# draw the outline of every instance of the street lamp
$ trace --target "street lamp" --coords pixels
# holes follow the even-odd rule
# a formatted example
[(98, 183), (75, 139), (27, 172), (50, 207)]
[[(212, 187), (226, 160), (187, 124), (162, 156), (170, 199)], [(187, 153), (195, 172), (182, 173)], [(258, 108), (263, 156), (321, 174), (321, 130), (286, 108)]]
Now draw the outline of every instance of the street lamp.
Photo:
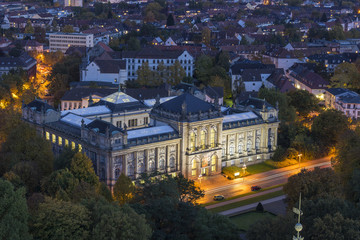
[(200, 188), (201, 188), (201, 184), (202, 174), (200, 174), (199, 177), (200, 184)]
[(301, 168), (300, 169), (301, 158), (302, 154), (298, 154), (299, 160), (299, 171)]
[(244, 163), (242, 168), (243, 172), (243, 178), (245, 176), (246, 168), (247, 168), (245, 162)]

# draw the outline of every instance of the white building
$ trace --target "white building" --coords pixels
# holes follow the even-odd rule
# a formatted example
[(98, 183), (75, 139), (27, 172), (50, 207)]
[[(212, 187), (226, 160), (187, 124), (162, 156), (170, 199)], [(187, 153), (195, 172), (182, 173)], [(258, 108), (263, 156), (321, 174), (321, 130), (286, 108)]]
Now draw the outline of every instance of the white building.
[(125, 80), (127, 80), (127, 77), (126, 64), (125, 60), (95, 60), (89, 64), (86, 68), (86, 69), (82, 71), (82, 81), (87, 81), (106, 82), (110, 82), (116, 84), (120, 84), (118, 83), (124, 84)]
[(156, 70), (158, 66), (161, 62), (166, 66), (164, 67), (169, 67), (176, 63), (174, 61), (178, 60), (185, 71), (187, 76), (192, 76), (194, 69), (194, 63), (195, 59), (190, 53), (185, 50), (162, 50), (155, 48), (145, 48), (139, 51), (127, 51), (123, 52), (123, 59), (126, 60), (126, 67), (128, 75), (128, 79), (134, 80), (138, 78), (136, 73), (139, 68), (143, 63), (147, 62), (151, 70)]
[(62, 51), (64, 54), (68, 48), (72, 46), (79, 47), (94, 47), (93, 34), (89, 34), (69, 33), (51, 33), (49, 36), (49, 40), (50, 52)]

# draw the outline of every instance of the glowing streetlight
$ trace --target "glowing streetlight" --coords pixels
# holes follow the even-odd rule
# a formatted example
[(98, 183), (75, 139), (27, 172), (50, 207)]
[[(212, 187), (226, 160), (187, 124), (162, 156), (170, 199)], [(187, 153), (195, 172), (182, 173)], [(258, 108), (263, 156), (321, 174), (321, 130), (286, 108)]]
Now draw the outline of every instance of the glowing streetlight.
[(302, 154), (298, 154), (299, 160), (299, 171), (300, 169), (301, 158)]

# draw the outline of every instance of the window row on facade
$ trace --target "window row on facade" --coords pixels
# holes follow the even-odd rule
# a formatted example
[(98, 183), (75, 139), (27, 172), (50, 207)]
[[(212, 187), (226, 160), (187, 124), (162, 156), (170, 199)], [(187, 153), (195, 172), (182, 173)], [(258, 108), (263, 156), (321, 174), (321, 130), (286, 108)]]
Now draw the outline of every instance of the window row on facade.
[(47, 132), (45, 132), (46, 138), (46, 140), (50, 141), (54, 144), (56, 144), (59, 146), (63, 146), (68, 147), (70, 146), (72, 150), (78, 149), (79, 152), (83, 151), (82, 150), (82, 146), (81, 144), (77, 144), (74, 142), (60, 136), (56, 136), (55, 134)]

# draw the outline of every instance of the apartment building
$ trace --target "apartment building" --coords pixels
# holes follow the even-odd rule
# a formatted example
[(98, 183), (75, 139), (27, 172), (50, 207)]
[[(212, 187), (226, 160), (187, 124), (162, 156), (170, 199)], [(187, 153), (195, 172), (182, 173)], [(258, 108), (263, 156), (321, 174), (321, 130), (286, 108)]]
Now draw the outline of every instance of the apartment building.
[(94, 38), (93, 34), (68, 33), (53, 33), (49, 35), (49, 38), (50, 52), (62, 51), (64, 54), (68, 48), (72, 46), (79, 47), (87, 47), (89, 48), (94, 46), (94, 43), (93, 38)]

